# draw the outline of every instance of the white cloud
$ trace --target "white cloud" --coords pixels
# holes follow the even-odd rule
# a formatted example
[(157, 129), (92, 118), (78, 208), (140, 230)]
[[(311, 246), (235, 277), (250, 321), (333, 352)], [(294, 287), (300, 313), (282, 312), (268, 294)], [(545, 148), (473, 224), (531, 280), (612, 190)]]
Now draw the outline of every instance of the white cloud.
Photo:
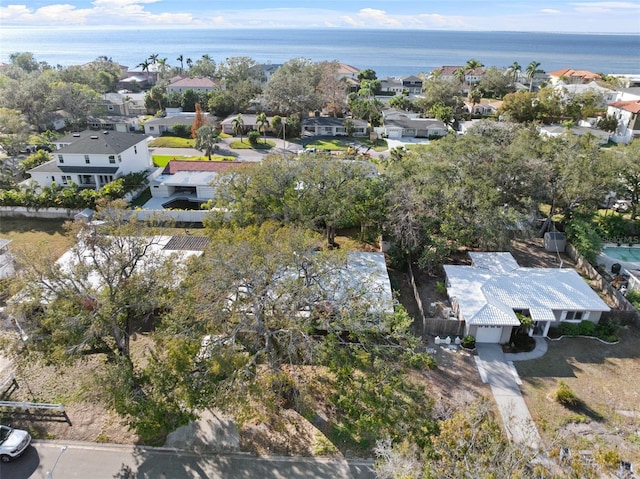
[(395, 18), (390, 17), (385, 11), (370, 8), (366, 8), (358, 11), (358, 16), (366, 22), (370, 22), (372, 27), (378, 26), (395, 27), (401, 27), (403, 23)]
[(546, 14), (558, 14), (562, 13), (560, 11), (555, 9), (545, 8), (546, 9), (541, 9), (540, 12)]

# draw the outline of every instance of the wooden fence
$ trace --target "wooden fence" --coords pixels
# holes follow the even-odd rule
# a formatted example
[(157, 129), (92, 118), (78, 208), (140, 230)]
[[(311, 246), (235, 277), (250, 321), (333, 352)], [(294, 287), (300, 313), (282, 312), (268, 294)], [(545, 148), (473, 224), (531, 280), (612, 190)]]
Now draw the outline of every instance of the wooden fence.
[(414, 297), (420, 313), (421, 326), (420, 331), (421, 335), (443, 336), (463, 336), (465, 323), (457, 318), (450, 316), (447, 311), (451, 308), (445, 308), (438, 312), (446, 316), (435, 316), (437, 311), (425, 310), (413, 272), (410, 258), (408, 264), (408, 274)]

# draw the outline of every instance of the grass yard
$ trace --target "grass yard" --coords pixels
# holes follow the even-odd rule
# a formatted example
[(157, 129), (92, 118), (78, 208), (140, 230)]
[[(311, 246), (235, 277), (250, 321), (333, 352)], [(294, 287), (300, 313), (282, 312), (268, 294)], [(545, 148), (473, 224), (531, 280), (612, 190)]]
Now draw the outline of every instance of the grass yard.
[[(623, 460), (631, 461), (635, 465), (640, 464), (640, 386), (637, 381), (640, 376), (640, 330), (634, 326), (625, 326), (620, 333), (621, 339), (618, 344), (610, 345), (586, 338), (568, 338), (558, 341), (550, 341), (547, 355), (537, 360), (514, 362), (523, 382), (522, 389), (525, 400), (540, 432), (549, 444), (566, 445), (575, 451), (588, 449), (593, 452), (615, 450)], [(564, 407), (556, 401), (554, 396), (560, 381), (565, 382), (581, 402), (574, 408)]]
[(257, 143), (251, 143), (246, 137), (241, 140), (237, 140), (230, 143), (230, 148), (235, 149), (270, 149), (276, 146), (275, 142), (269, 140), (265, 143), (263, 139), (259, 139)]
[(195, 143), (194, 139), (178, 137), (168, 136), (163, 136), (156, 138), (149, 143), (149, 147), (154, 148), (193, 148)]
[(51, 219), (19, 217), (15, 218), (9, 217), (2, 217), (0, 220), (0, 237), (14, 241), (9, 246), (10, 251), (22, 247), (28, 247), (36, 250), (43, 246), (51, 249), (59, 256), (63, 254), (74, 242), (74, 238), (67, 235), (63, 226), (66, 220), (60, 219)]
[[(190, 161), (208, 161), (208, 156), (192, 156), (170, 155), (154, 155), (152, 156), (154, 164), (159, 167), (165, 167), (169, 162), (173, 160)], [(234, 161), (236, 157), (230, 156), (212, 155), (212, 161)]]

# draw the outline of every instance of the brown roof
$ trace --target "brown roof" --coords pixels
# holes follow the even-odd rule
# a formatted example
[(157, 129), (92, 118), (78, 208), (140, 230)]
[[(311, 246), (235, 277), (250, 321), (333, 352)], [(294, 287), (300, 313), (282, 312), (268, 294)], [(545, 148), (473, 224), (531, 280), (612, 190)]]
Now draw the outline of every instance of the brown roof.
[(164, 247), (163, 250), (177, 250), (198, 251), (203, 251), (210, 242), (210, 238), (206, 237), (198, 236), (173, 236), (169, 241)]
[(170, 160), (163, 171), (163, 175), (170, 175), (175, 174), (181, 171), (202, 172), (224, 172), (234, 168), (241, 167), (241, 164), (234, 162), (205, 161)]
[(635, 114), (640, 113), (640, 100), (635, 100), (633, 101), (620, 101), (610, 102), (609, 105), (619, 109), (631, 112)]
[(204, 77), (194, 77), (192, 78), (188, 77), (186, 78), (182, 78), (176, 81), (169, 84), (168, 87), (191, 88), (197, 88), (195, 87), (204, 88), (213, 88), (215, 85), (214, 81), (208, 78)]

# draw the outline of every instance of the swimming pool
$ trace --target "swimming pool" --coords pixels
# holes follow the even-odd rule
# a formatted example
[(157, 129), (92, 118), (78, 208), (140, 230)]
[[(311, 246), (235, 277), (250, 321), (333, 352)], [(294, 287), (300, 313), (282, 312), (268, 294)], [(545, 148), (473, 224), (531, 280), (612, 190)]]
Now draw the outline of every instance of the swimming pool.
[(602, 253), (610, 258), (623, 262), (640, 263), (640, 247), (634, 246), (630, 247), (626, 246), (605, 246), (602, 251)]

